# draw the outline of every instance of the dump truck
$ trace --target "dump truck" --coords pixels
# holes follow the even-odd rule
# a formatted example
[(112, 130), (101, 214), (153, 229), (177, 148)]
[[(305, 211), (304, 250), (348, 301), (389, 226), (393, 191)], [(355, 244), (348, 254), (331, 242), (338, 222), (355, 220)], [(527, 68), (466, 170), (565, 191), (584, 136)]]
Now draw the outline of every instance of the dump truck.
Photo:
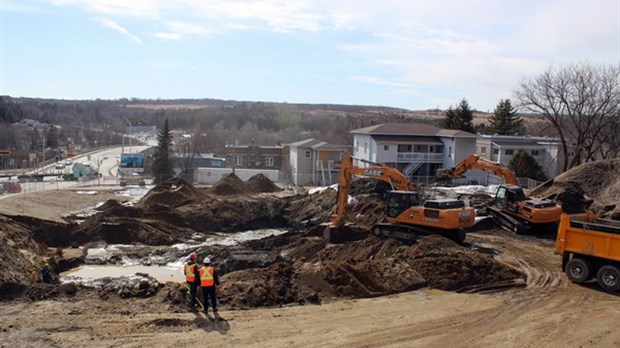
[(501, 228), (519, 234), (525, 234), (529, 232), (556, 232), (562, 208), (557, 202), (546, 199), (537, 199), (526, 196), (523, 190), (519, 185), (515, 173), (509, 168), (499, 163), (481, 157), (477, 154), (472, 154), (459, 163), (454, 167), (437, 170), (437, 182), (441, 182), (449, 179), (462, 177), (469, 169), (477, 169), (492, 173), (504, 179), (505, 184), (499, 185), (496, 191), (493, 204), (487, 206), (487, 212)]
[(571, 282), (581, 284), (595, 277), (601, 289), (610, 292), (620, 291), (620, 221), (599, 218), (592, 211), (581, 214), (562, 214), (560, 220), (555, 247), (556, 253), (562, 255), (562, 268)]
[(353, 177), (363, 177), (389, 182), (393, 189), (387, 192), (386, 203), (385, 220), (370, 227), (373, 233), (381, 237), (389, 237), (407, 241), (414, 241), (426, 235), (439, 234), (449, 238), (459, 243), (463, 242), (466, 237), (465, 229), (475, 225), (475, 210), (471, 207), (466, 207), (463, 201), (453, 199), (433, 200), (422, 200), (405, 175), (397, 169), (383, 164), (372, 163), (367, 167), (358, 167), (353, 165), (353, 158), (349, 154), (343, 158), (338, 182), (339, 186), (335, 211), (331, 218), (331, 222), (324, 230), (324, 237), (333, 242), (343, 239), (341, 234), (346, 233), (345, 220), (348, 197)]

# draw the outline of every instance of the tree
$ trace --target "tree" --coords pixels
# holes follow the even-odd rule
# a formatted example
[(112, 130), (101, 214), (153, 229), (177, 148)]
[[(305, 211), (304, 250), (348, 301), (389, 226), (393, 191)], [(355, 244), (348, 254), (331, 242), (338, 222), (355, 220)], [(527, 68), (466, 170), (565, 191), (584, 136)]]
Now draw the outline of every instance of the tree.
[(529, 153), (525, 150), (519, 150), (511, 159), (508, 164), (508, 167), (514, 172), (517, 177), (524, 177), (533, 179), (539, 181), (543, 181), (547, 180), (546, 174), (543, 169)]
[[(588, 63), (580, 63), (561, 67), (550, 67), (540, 75), (534, 78), (526, 78), (522, 80), (518, 89), (515, 93), (520, 105), (529, 111), (543, 116), (555, 130), (560, 141), (561, 151), (564, 158), (563, 167), (564, 171), (585, 162), (595, 160), (601, 157), (601, 151), (605, 151), (612, 139), (617, 138), (617, 134), (610, 136), (609, 131), (617, 121), (618, 114), (620, 110), (620, 67), (611, 65), (607, 66), (594, 66)], [(568, 157), (571, 152), (573, 157)]]
[(524, 134), (523, 124), (523, 120), (518, 116), (518, 112), (512, 107), (510, 99), (505, 99), (499, 101), (490, 120), (490, 125), (484, 130), (487, 134), (510, 135), (520, 135)]
[(154, 154), (154, 160), (152, 166), (152, 170), (154, 177), (154, 183), (158, 184), (173, 177), (173, 170), (170, 158), (170, 153), (172, 149), (172, 136), (169, 128), (168, 119), (165, 119), (163, 128), (159, 132), (157, 137), (158, 141), (158, 145)]
[(466, 99), (462, 99), (457, 108), (455, 110), (451, 107), (447, 110), (444, 118), (443, 123), (444, 128), (450, 129), (461, 130), (473, 133), (475, 133), (475, 129), (473, 125), (473, 112), (470, 107)]

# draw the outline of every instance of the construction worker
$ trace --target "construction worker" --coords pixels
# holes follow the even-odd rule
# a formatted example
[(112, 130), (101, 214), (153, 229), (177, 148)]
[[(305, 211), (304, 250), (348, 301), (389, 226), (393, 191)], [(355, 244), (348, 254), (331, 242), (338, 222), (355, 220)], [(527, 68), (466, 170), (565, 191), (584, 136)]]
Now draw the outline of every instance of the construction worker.
[(190, 253), (189, 258), (183, 267), (186, 280), (190, 289), (189, 295), (190, 299), (188, 305), (191, 310), (196, 309), (196, 296), (198, 285), (200, 284), (200, 280), (198, 271), (198, 267), (196, 263), (197, 257), (197, 253)]
[(204, 257), (204, 264), (199, 270), (200, 284), (203, 295), (203, 302), (205, 314), (209, 313), (208, 312), (209, 297), (215, 314), (217, 310), (216, 287), (219, 285), (219, 281), (217, 273), (214, 267), (211, 266), (211, 261), (209, 257)]

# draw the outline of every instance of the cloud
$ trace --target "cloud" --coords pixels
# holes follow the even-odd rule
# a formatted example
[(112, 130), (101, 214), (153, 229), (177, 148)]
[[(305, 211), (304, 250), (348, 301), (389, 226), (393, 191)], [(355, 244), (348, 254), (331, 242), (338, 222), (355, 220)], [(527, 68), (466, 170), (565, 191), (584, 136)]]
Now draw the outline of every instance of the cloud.
[(172, 33), (161, 32), (153, 34), (155, 37), (166, 40), (170, 40), (174, 41), (182, 39), (183, 36), (181, 34), (177, 33)]
[(114, 21), (108, 18), (94, 18), (94, 20), (98, 22), (103, 26), (113, 30), (123, 35), (138, 44), (141, 45), (143, 44), (141, 39), (137, 36), (132, 34), (125, 28), (120, 25)]

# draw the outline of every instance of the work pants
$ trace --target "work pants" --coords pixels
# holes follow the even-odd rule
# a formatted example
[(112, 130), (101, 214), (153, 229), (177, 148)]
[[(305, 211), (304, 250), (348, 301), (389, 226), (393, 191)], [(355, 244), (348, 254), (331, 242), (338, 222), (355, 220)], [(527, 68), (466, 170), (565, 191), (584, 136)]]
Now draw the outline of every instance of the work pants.
[(201, 287), (202, 292), (203, 296), (203, 303), (205, 310), (205, 312), (208, 308), (209, 298), (210, 298), (212, 308), (213, 308), (215, 312), (217, 309), (216, 288), (215, 286), (211, 286), (207, 287)]
[(190, 299), (189, 304), (188, 304), (190, 308), (194, 308), (196, 305), (196, 297), (197, 293), (198, 283), (194, 282), (192, 283), (188, 282), (189, 288), (190, 289), (189, 294)]

